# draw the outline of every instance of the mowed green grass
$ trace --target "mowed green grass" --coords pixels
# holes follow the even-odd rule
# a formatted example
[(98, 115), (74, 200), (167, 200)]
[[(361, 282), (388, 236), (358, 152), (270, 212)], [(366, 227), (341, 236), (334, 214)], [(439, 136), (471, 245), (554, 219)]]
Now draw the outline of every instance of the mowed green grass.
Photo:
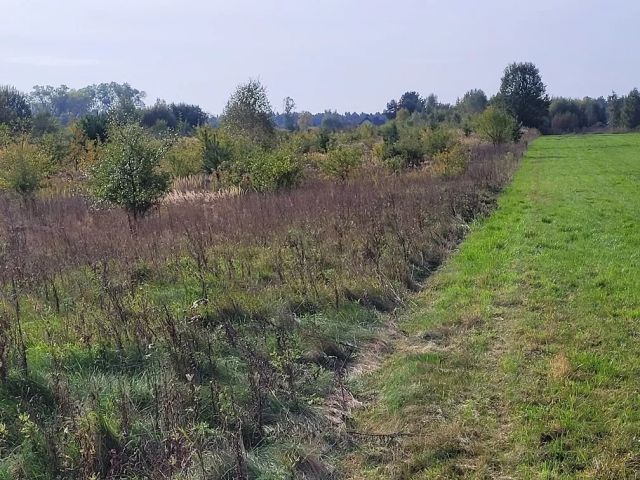
[(352, 478), (599, 478), (640, 478), (640, 134), (544, 137), (534, 141), (511, 186), (500, 199), (498, 211), (476, 225), (458, 251), (435, 276), (399, 325), (407, 337), (379, 370), (356, 381), (362, 396), (369, 397), (370, 406), (356, 416), (354, 429), (370, 433), (402, 432), (411, 435), (363, 444), (344, 464)]

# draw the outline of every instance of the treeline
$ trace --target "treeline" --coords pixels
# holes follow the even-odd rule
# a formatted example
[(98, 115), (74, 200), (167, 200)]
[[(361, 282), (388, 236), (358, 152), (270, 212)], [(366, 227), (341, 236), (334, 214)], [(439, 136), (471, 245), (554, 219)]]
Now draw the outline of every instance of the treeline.
[(454, 104), (440, 103), (437, 96), (433, 94), (423, 97), (416, 91), (405, 92), (398, 100), (393, 99), (387, 103), (384, 113), (388, 119), (395, 119), (399, 113), (403, 116), (426, 119), (433, 124), (447, 123), (458, 126), (471, 133), (480, 114), (490, 107), (510, 115), (523, 127), (535, 128), (546, 134), (578, 133), (583, 131), (608, 129), (619, 130), (631, 130), (640, 127), (640, 93), (634, 88), (627, 96), (618, 96), (615, 92), (606, 98), (602, 96), (597, 98), (586, 97), (582, 99), (559, 97), (550, 98), (546, 93), (546, 88), (536, 66), (530, 63), (511, 64), (505, 71), (498, 93), (490, 98), (480, 89), (473, 89), (468, 92)]
[(65, 178), (64, 184), (127, 208), (134, 217), (142, 214), (173, 188), (177, 179), (204, 174), (212, 191), (230, 187), (263, 192), (290, 187), (319, 175), (345, 180), (366, 165), (395, 170), (426, 167), (450, 173), (463, 171), (468, 161), (466, 137), (496, 145), (518, 141), (525, 129), (536, 129), (544, 133), (565, 133), (599, 129), (633, 129), (640, 126), (640, 93), (635, 89), (626, 96), (591, 99), (550, 98), (538, 69), (533, 63), (513, 63), (506, 68), (497, 92), (491, 99), (480, 89), (469, 90), (454, 104), (442, 103), (434, 93), (425, 97), (414, 90), (388, 102), (382, 114), (324, 112), (320, 115), (297, 111), (294, 99), (286, 97), (282, 113), (275, 113), (264, 86), (253, 79), (235, 89), (220, 117), (212, 117), (197, 105), (157, 101), (153, 106), (144, 106), (145, 93), (126, 84), (108, 83), (77, 89), (36, 86), (28, 96), (11, 87), (0, 87), (0, 188), (8, 189), (29, 196), (44, 184)]

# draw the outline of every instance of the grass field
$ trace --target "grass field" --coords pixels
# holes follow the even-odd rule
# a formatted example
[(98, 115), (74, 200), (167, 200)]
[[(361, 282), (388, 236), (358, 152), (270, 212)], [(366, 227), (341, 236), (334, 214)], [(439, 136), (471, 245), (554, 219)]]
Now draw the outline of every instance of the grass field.
[(534, 141), (512, 185), (501, 198), (499, 208), (489, 219), (476, 224), (456, 255), (437, 273), (397, 325), (404, 335), (394, 341), (395, 351), (379, 370), (355, 379), (355, 387), (370, 406), (358, 413), (353, 429), (378, 436), (364, 436), (363, 446), (344, 462), (354, 478), (640, 478), (640, 134), (545, 137)]

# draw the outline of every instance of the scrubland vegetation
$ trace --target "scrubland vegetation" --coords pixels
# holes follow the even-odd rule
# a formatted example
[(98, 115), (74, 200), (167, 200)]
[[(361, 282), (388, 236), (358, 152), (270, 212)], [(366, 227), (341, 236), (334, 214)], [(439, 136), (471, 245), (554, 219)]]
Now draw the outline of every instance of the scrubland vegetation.
[[(292, 98), (283, 101), (284, 113), (275, 114), (263, 85), (254, 79), (236, 89), (220, 117), (210, 117), (199, 106), (161, 102), (145, 108), (144, 93), (126, 84), (101, 84), (80, 89), (36, 87), (28, 97), (10, 87), (0, 89), (0, 309), (0, 479), (110, 478), (262, 478), (338, 478), (358, 463), (367, 435), (378, 435), (353, 423), (354, 396), (351, 369), (395, 320), (478, 217), (488, 215), (537, 131), (634, 127), (634, 95), (605, 102), (593, 101), (550, 100), (534, 64), (514, 64), (507, 68), (498, 94), (489, 100), (481, 90), (472, 90), (453, 106), (411, 91), (388, 103), (383, 115), (296, 112)], [(378, 388), (383, 392), (397, 384), (397, 376)], [(405, 470), (388, 470), (401, 479)]]

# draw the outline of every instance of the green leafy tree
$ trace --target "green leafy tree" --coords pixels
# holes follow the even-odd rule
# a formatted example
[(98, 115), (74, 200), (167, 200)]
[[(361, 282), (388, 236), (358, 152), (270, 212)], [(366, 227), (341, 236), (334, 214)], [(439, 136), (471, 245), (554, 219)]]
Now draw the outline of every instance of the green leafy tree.
[(640, 93), (637, 88), (634, 88), (625, 99), (622, 107), (621, 120), (625, 128), (634, 129), (640, 126)]
[(159, 170), (159, 166), (170, 145), (168, 141), (155, 139), (139, 125), (135, 124), (111, 125), (109, 133), (110, 141), (105, 145), (101, 159), (94, 171), (95, 192), (99, 198), (124, 208), (135, 221), (142, 216), (161, 199), (168, 189), (168, 176)]
[(525, 63), (513, 63), (506, 68), (504, 74), (496, 101), (513, 115), (519, 123), (526, 127), (540, 128), (544, 127), (549, 112), (550, 100), (546, 92), (546, 87), (542, 81), (538, 68), (533, 63), (527, 62)]
[(486, 108), (488, 104), (488, 100), (486, 95), (482, 89), (472, 89), (465, 93), (465, 94), (459, 102), (458, 107), (462, 112), (468, 115), (475, 115), (483, 112)]
[(221, 120), (222, 127), (232, 135), (242, 136), (259, 145), (269, 145), (273, 143), (275, 136), (275, 126), (273, 120), (273, 111), (264, 86), (257, 80), (251, 79), (248, 83), (239, 85), (225, 107)]
[(0, 86), (0, 124), (8, 125), (14, 131), (25, 131), (29, 128), (32, 112), (27, 97), (12, 86)]
[(410, 91), (403, 94), (398, 102), (397, 106), (397, 110), (404, 109), (408, 111), (411, 114), (415, 112), (422, 112), (425, 107), (424, 101), (418, 93), (414, 91)]
[(501, 109), (494, 106), (489, 106), (483, 113), (479, 115), (476, 121), (476, 129), (479, 135), (484, 139), (489, 141), (495, 145), (502, 144), (519, 139), (520, 128), (515, 118), (509, 113)]

